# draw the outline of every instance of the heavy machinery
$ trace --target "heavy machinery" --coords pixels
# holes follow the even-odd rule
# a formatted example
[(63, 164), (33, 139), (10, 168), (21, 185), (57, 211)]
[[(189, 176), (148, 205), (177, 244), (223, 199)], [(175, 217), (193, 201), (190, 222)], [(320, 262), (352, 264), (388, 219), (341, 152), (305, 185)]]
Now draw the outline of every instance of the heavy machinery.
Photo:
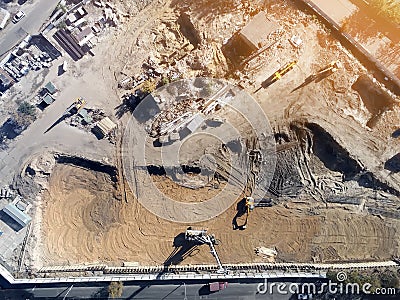
[(86, 102), (83, 98), (79, 97), (76, 101), (69, 106), (64, 114), (75, 114), (79, 112), (86, 104)]
[(255, 92), (257, 92), (262, 88), (266, 88), (270, 85), (282, 78), (282, 76), (286, 74), (291, 70), (292, 70), (297, 63), (297, 59), (293, 61), (288, 63), (282, 67), (264, 81), (261, 83), (261, 87), (256, 90)]
[(245, 200), (246, 218), (244, 224), (242, 226), (243, 229), (246, 229), (248, 220), (250, 213), (254, 210), (255, 206), (255, 203), (254, 198), (250, 197), (246, 197)]
[(316, 82), (316, 83), (331, 75), (339, 69), (343, 67), (340, 61), (336, 60), (337, 61), (333, 61), (321, 69), (307, 77), (302, 84), (298, 86), (294, 89), (291, 91), (293, 92), (299, 89), (304, 87), (312, 82)]
[(282, 78), (282, 76), (286, 74), (291, 70), (292, 70), (297, 63), (297, 60), (295, 60), (293, 61), (288, 63), (284, 66), (274, 73), (274, 75), (271, 79), (271, 81), (272, 83)]
[(227, 269), (223, 267), (214, 245), (218, 244), (216, 239), (215, 239), (214, 235), (209, 235), (207, 234), (207, 230), (203, 229), (204, 230), (195, 230), (190, 227), (186, 230), (185, 235), (185, 240), (196, 243), (200, 245), (204, 244), (208, 244), (209, 245), (211, 254), (213, 255), (216, 260), (219, 267), (218, 273), (226, 273)]
[[(261, 199), (260, 199), (256, 202), (254, 198), (252, 197), (247, 197), (243, 199), (242, 199), (238, 206), (238, 211), (234, 219), (234, 229), (238, 229), (243, 230), (247, 228), (247, 224), (251, 213), (255, 208), (260, 207), (270, 207), (271, 205), (271, 201), (273, 200), (265, 198)], [(238, 219), (244, 215), (246, 215), (244, 221), (242, 225), (238, 225), (237, 222)]]
[(44, 133), (46, 133), (56, 126), (56, 125), (60, 123), (66, 119), (73, 116), (75, 114), (76, 114), (85, 106), (86, 102), (83, 98), (79, 97), (76, 101), (69, 106), (60, 118), (56, 121), (48, 128), (46, 130)]
[(319, 77), (324, 77), (324, 75), (329, 75), (335, 72), (342, 67), (342, 65), (340, 61), (336, 60), (337, 61), (333, 61), (323, 68), (318, 71), (314, 76)]

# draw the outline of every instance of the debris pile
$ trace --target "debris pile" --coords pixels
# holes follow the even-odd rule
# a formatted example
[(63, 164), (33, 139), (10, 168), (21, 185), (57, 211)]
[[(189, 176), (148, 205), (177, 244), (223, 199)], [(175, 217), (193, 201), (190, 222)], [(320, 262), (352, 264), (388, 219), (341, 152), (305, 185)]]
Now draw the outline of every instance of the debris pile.
[(205, 103), (205, 99), (200, 98), (198, 99), (188, 99), (177, 102), (176, 104), (163, 111), (158, 115), (156, 117), (151, 127), (150, 135), (153, 137), (157, 137), (161, 135), (167, 134), (172, 131), (176, 132), (180, 130), (180, 125), (182, 121), (192, 116), (201, 109)]
[(268, 248), (261, 246), (262, 247), (257, 247), (255, 248), (255, 252), (259, 257), (260, 255), (263, 259), (267, 259), (269, 263), (270, 262), (275, 262), (275, 259), (278, 254), (276, 250), (274, 249)]

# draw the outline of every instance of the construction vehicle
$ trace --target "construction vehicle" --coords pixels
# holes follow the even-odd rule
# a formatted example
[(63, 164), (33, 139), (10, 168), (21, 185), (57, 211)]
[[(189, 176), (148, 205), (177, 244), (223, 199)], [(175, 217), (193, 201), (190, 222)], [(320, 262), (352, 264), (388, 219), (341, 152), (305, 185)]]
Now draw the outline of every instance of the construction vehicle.
[(293, 61), (288, 63), (284, 66), (282, 67), (278, 70), (272, 75), (264, 81), (261, 83), (261, 87), (256, 90), (255, 92), (257, 92), (262, 88), (267, 88), (267, 87), (280, 79), (291, 70), (292, 70), (297, 63), (297, 59)]
[(83, 98), (79, 97), (76, 101), (69, 106), (64, 114), (70, 114), (70, 115), (78, 113), (81, 109), (85, 106), (86, 102)]
[(307, 77), (302, 84), (298, 86), (294, 89), (291, 91), (293, 92), (299, 89), (304, 87), (312, 82), (318, 82), (329, 76), (335, 72), (339, 69), (343, 67), (340, 61), (332, 61), (332, 62), (328, 64), (328, 65)]
[(296, 59), (295, 61), (290, 62), (284, 66), (274, 73), (274, 75), (271, 79), (271, 82), (274, 82), (282, 78), (282, 76), (286, 74), (291, 70), (292, 70), (297, 63)]
[(247, 228), (247, 224), (251, 213), (255, 208), (260, 207), (270, 207), (271, 205), (271, 199), (260, 199), (256, 202), (254, 198), (252, 197), (247, 197), (242, 200), (243, 202), (244, 200), (243, 204), (238, 212), (236, 217), (234, 218), (236, 219), (246, 214), (245, 220), (244, 221), (242, 225), (238, 225), (236, 222), (234, 225), (234, 229), (238, 229), (243, 230)]
[(254, 210), (255, 206), (255, 202), (253, 197), (246, 197), (245, 200), (246, 218), (244, 224), (242, 226), (243, 229), (245, 229), (247, 228), (247, 224), (250, 213)]
[(319, 70), (315, 75), (316, 77), (321, 76), (328, 73), (333, 73), (335, 72), (342, 67), (342, 66), (341, 62), (337, 60), (338, 61), (333, 61), (330, 63), (325, 67)]
[(185, 235), (185, 240), (190, 241), (188, 242), (193, 242), (200, 245), (204, 244), (208, 244), (209, 245), (211, 254), (213, 255), (216, 260), (219, 267), (217, 273), (226, 273), (227, 269), (223, 267), (214, 245), (217, 245), (217, 241), (214, 236), (215, 235), (209, 235), (207, 234), (207, 230), (203, 229), (204, 230), (194, 230), (190, 227), (186, 230)]
[(58, 124), (65, 120), (66, 119), (73, 116), (73, 115), (78, 113), (81, 109), (82, 110), (86, 103), (86, 101), (82, 98), (80, 97), (68, 107), (61, 117), (57, 120), (48, 128), (46, 130), (44, 133), (46, 133), (48, 132)]

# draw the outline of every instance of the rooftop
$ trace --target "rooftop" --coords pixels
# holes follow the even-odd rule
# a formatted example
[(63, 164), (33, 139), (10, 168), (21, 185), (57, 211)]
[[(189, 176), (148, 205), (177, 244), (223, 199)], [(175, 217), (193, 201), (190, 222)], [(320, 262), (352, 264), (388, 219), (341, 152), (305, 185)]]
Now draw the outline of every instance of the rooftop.
[(1, 68), (0, 69), (0, 91), (3, 91), (7, 89), (12, 85), (14, 84), (14, 80), (6, 71)]
[(57, 90), (55, 86), (52, 82), (48, 82), (45, 86), (45, 89), (51, 94), (57, 93), (56, 92)]
[(274, 22), (267, 19), (265, 12), (259, 12), (239, 33), (240, 37), (254, 50), (260, 49), (267, 44), (268, 40), (268, 35), (273, 32), (278, 28), (278, 24)]
[(103, 135), (106, 135), (112, 131), (117, 125), (113, 122), (111, 121), (109, 117), (106, 117), (100, 121), (96, 124), (96, 126), (100, 131)]
[(13, 204), (9, 203), (11, 204), (7, 204), (3, 209), (4, 212), (21, 226), (24, 227), (27, 225), (28, 225), (32, 218), (28, 215), (20, 210)]
[(54, 102), (54, 98), (51, 95), (47, 94), (42, 98), (42, 102), (43, 102), (48, 105), (52, 104)]

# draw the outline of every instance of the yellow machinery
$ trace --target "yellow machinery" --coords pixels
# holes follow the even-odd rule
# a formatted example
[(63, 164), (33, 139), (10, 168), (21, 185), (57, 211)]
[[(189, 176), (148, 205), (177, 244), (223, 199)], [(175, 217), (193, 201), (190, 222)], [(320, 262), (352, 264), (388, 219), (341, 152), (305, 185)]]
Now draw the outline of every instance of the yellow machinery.
[(74, 107), (77, 111), (78, 112), (85, 106), (86, 102), (83, 98), (81, 98), (81, 97), (76, 100), (78, 101), (75, 101), (73, 105), (74, 105)]
[(333, 73), (337, 71), (338, 69), (342, 67), (342, 63), (341, 65), (340, 61), (333, 61), (330, 63), (325, 67), (319, 70), (317, 74), (315, 74), (316, 77), (319, 76), (329, 73)]
[(64, 114), (65, 115), (70, 115), (78, 113), (81, 109), (85, 106), (86, 102), (83, 98), (79, 97), (76, 101), (69, 106)]
[(294, 68), (294, 67), (297, 63), (297, 59), (293, 61), (288, 63), (284, 66), (282, 67), (264, 81), (261, 83), (261, 87), (258, 88), (255, 92), (255, 93), (262, 89), (262, 88), (266, 88), (268, 87), (275, 82), (282, 78), (283, 74), (284, 75)]
[(283, 74), (284, 75), (294, 68), (294, 67), (297, 63), (297, 60), (293, 60), (295, 61), (290, 62), (284, 66), (274, 73), (274, 75), (271, 79), (270, 81), (271, 83), (276, 81), (282, 78)]
[(250, 197), (246, 197), (245, 200), (246, 218), (244, 224), (242, 226), (243, 229), (246, 229), (248, 220), (250, 213), (254, 210), (255, 206), (255, 203), (254, 198)]

